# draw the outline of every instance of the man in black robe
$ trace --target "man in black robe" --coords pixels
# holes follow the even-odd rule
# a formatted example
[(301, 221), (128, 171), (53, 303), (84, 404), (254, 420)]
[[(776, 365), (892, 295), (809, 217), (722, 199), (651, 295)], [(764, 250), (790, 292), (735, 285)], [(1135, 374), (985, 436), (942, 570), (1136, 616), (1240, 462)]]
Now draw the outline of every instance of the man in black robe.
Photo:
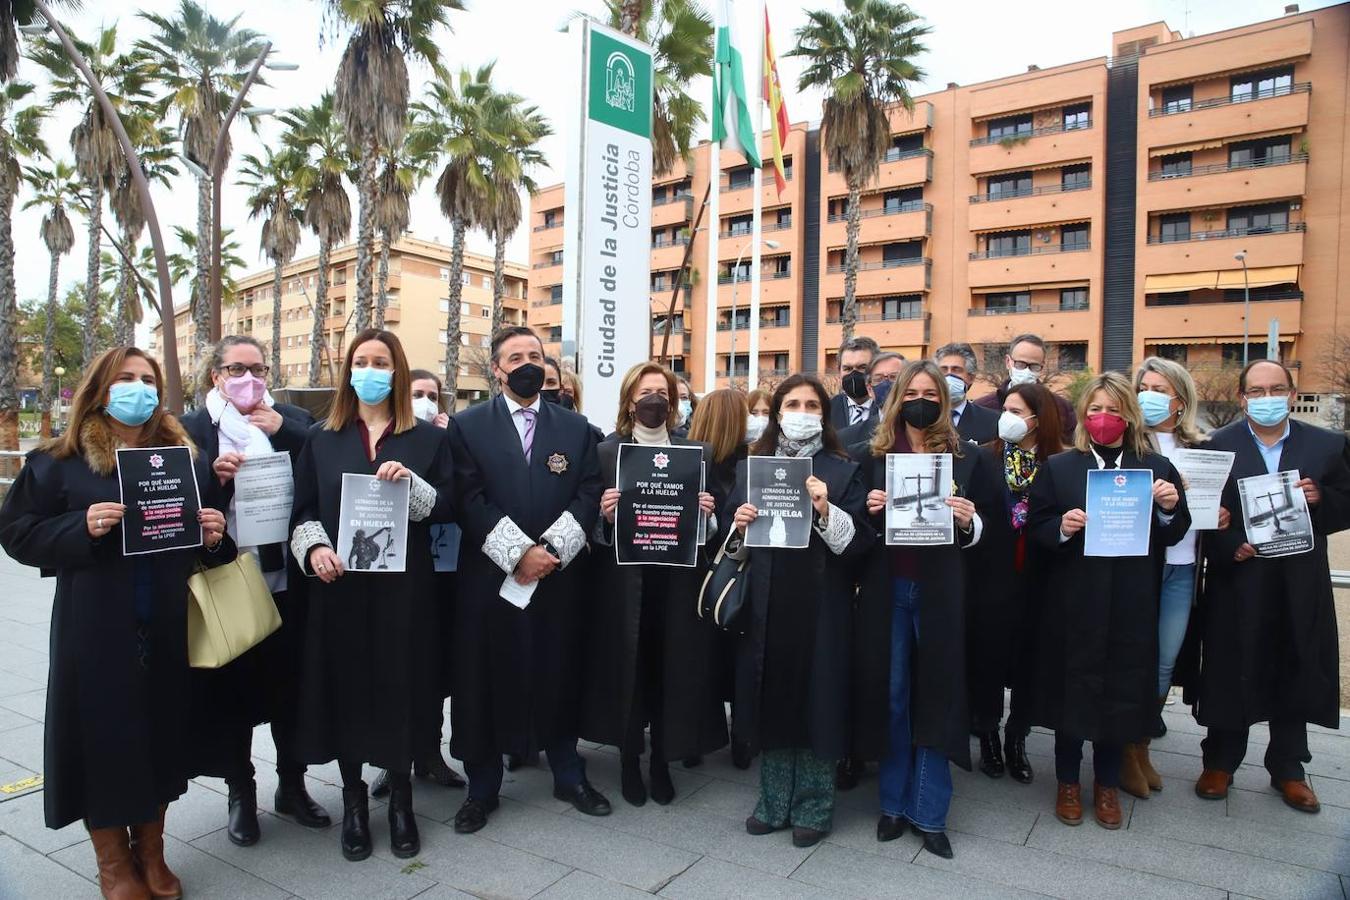
[(853, 337), (839, 348), (838, 359), (841, 392), (831, 398), (829, 417), (836, 431), (879, 417), (879, 404), (874, 402), (870, 389), (868, 375), (879, 348), (875, 340), (867, 337)]
[(947, 379), (951, 400), (953, 422), (961, 438), (982, 445), (997, 437), (1000, 412), (981, 406), (967, 398), (967, 392), (974, 382), (978, 371), (978, 361), (972, 346), (967, 343), (951, 343), (939, 348), (934, 354), (934, 361)]
[(554, 777), (554, 794), (587, 815), (608, 815), (610, 803), (586, 781), (584, 763), (576, 751), (583, 654), (581, 566), (576, 562), (596, 521), (603, 484), (597, 459), (595, 432), (583, 416), (542, 400), (544, 354), (540, 340), (527, 326), (499, 330), (491, 344), (492, 372), (503, 388), (496, 399), (470, 408), (452, 418), (447, 429), (456, 465), (459, 520), (463, 529), (452, 653), (452, 754), (465, 762), (469, 795), (455, 818), (456, 831), (469, 834), (482, 828), (497, 805), (505, 754), (521, 756), (540, 748), (546, 752)]
[[(1047, 358), (1046, 342), (1038, 335), (1027, 333), (1014, 336), (1008, 346), (1004, 361), (1009, 377), (993, 392), (982, 396), (973, 403), (999, 414), (1010, 387), (1014, 384), (1045, 382)], [(1062, 438), (1066, 446), (1072, 445), (1078, 419), (1071, 402), (1061, 394), (1052, 392), (1060, 411)]]
[[(1247, 418), (1215, 431), (1206, 449), (1231, 451), (1237, 455), (1223, 496), (1221, 529), (1205, 539), (1206, 579), (1199, 614), (1191, 619), (1201, 636), (1201, 670), (1193, 699), (1195, 718), (1209, 730), (1202, 744), (1204, 770), (1194, 789), (1202, 799), (1223, 799), (1246, 752), (1250, 724), (1269, 722), (1270, 740), (1264, 761), (1274, 787), (1291, 808), (1315, 814), (1321, 805), (1305, 779), (1304, 764), (1311, 760), (1306, 727), (1309, 721), (1332, 729), (1339, 725), (1339, 662), (1336, 618), (1327, 552), (1327, 536), (1350, 527), (1350, 477), (1345, 436), (1288, 418), (1294, 390), (1292, 375), (1279, 361), (1259, 360), (1248, 364), (1239, 380), (1239, 399)], [(1314, 543), (1312, 551), (1281, 557), (1260, 557), (1244, 527), (1238, 484), (1242, 478), (1295, 470), (1310, 512)]]

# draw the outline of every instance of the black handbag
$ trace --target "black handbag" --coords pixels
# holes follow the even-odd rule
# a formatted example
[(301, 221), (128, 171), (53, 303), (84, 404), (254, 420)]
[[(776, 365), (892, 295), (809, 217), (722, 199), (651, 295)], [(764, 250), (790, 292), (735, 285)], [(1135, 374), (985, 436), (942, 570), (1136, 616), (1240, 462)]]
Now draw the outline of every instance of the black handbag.
[(716, 628), (739, 634), (745, 634), (749, 602), (749, 559), (737, 560), (728, 555), (726, 546), (735, 531), (721, 545), (703, 582), (698, 599), (697, 615), (700, 619), (711, 622)]

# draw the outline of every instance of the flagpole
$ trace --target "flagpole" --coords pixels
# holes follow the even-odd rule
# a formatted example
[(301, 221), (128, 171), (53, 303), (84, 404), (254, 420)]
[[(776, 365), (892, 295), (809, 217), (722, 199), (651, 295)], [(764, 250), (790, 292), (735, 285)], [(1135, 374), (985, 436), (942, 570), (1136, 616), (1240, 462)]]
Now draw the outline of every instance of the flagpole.
[(756, 30), (759, 36), (757, 59), (757, 76), (753, 90), (754, 102), (752, 120), (757, 152), (762, 164), (753, 171), (752, 239), (753, 243), (750, 288), (748, 376), (747, 391), (754, 391), (757, 387), (759, 371), (759, 356), (762, 250), (763, 244), (762, 233), (763, 155), (762, 151), (764, 66), (765, 48), (765, 0), (758, 0)]
[[(718, 263), (718, 249), (720, 225), (720, 143), (716, 138), (717, 131), (714, 124), (709, 148), (708, 239), (708, 262), (706, 270), (705, 348), (705, 360), (703, 389), (705, 393), (716, 389), (717, 335), (718, 306), (720, 271)], [(720, 95), (717, 82), (719, 73), (714, 59), (713, 84), (713, 105), (710, 123), (722, 113), (718, 103)], [(723, 24), (721, 20), (721, 4), (714, 3), (714, 36), (718, 34)]]

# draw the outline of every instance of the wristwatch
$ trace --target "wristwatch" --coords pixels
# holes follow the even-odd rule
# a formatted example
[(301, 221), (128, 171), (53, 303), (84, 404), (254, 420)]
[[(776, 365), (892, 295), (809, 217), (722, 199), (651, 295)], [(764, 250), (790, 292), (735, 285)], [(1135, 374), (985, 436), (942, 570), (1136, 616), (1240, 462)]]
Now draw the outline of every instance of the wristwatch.
[(540, 542), (539, 545), (555, 558), (561, 561), (562, 557), (561, 553), (547, 540)]

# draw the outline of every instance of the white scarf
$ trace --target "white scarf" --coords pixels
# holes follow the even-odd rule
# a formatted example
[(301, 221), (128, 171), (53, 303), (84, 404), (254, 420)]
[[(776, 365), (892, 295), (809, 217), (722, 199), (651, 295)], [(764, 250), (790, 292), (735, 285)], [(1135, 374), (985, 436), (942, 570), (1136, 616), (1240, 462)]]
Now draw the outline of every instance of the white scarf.
[[(259, 428), (251, 423), (218, 388), (213, 388), (206, 398), (206, 404), (209, 415), (219, 430), (220, 453), (236, 452), (246, 456), (267, 454), (273, 452), (270, 438)], [(273, 406), (273, 398), (265, 391), (262, 404), (268, 407)]]

